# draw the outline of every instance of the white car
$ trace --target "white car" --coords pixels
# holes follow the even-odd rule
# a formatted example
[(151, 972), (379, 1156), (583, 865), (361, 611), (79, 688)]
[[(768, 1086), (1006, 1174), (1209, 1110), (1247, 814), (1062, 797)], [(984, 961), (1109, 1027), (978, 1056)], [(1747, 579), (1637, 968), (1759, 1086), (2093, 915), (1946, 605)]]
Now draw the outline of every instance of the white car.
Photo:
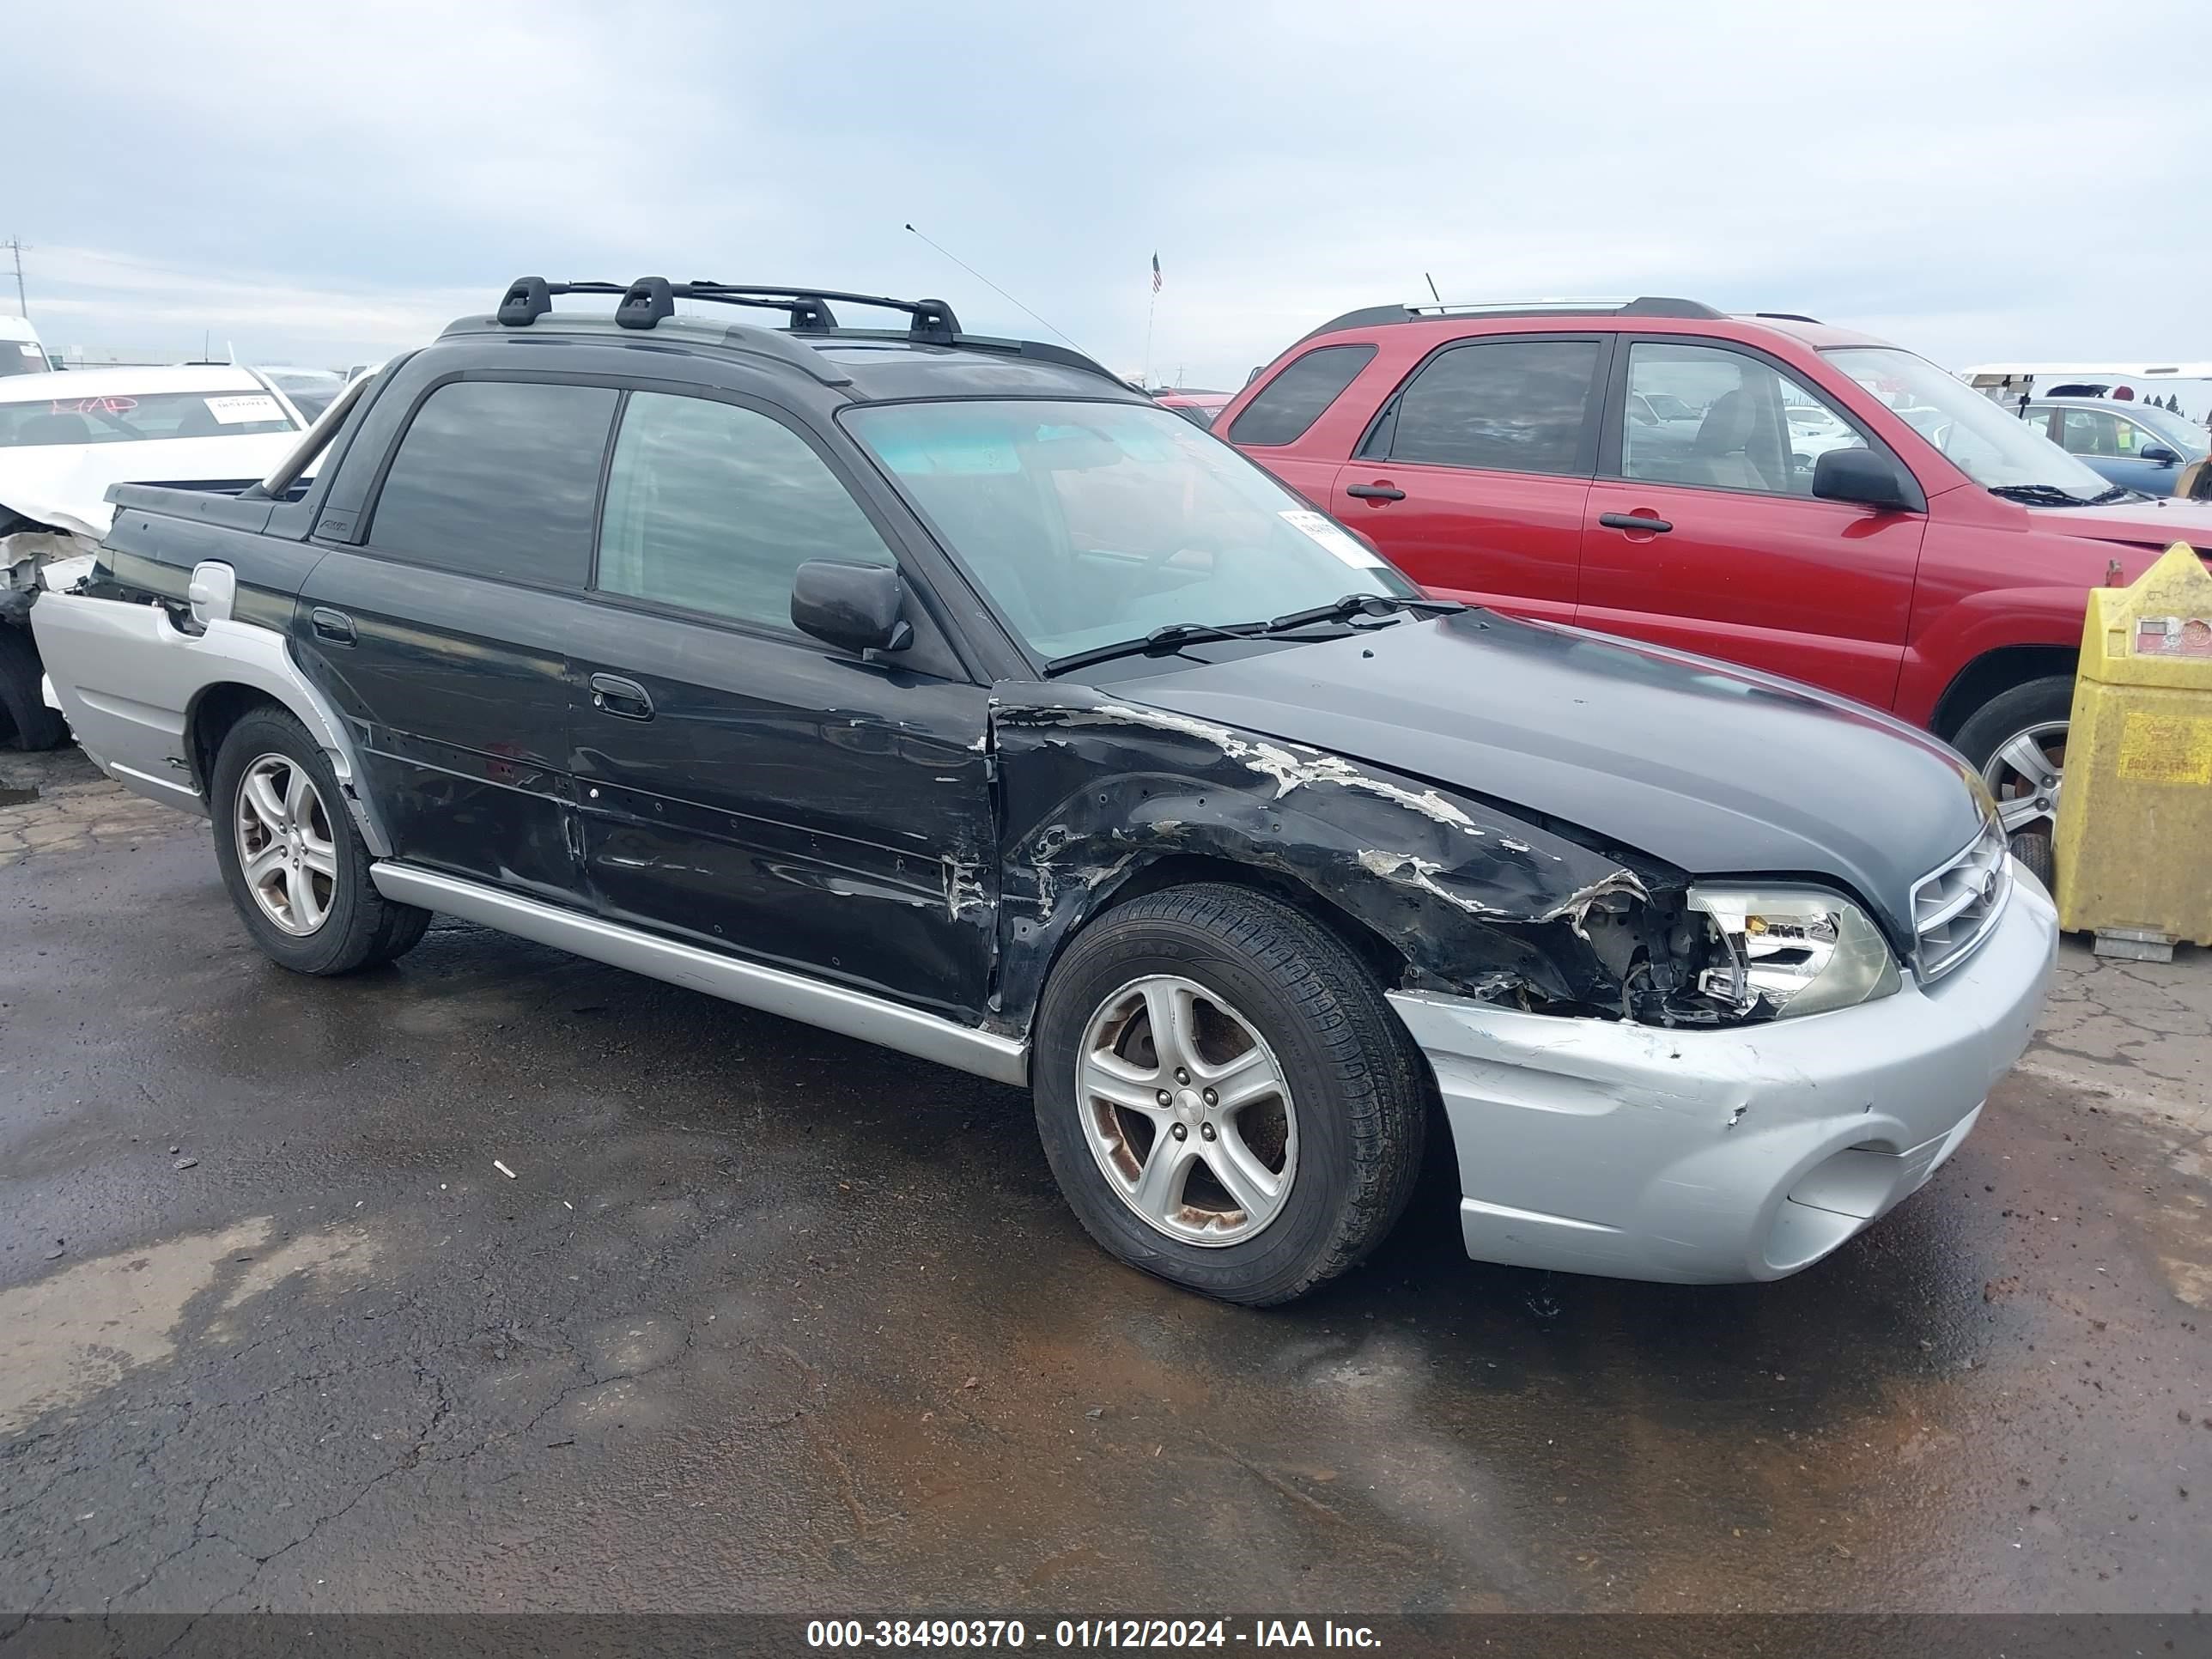
[(91, 553), (111, 524), (108, 488), (123, 483), (156, 483), (234, 494), (268, 474), (295, 447), (307, 422), (282, 389), (249, 369), (211, 365), (15, 374), (0, 376), (0, 746), (46, 749), (61, 741), (66, 728), (40, 694), (41, 672), (30, 632), (24, 625), (42, 566)]

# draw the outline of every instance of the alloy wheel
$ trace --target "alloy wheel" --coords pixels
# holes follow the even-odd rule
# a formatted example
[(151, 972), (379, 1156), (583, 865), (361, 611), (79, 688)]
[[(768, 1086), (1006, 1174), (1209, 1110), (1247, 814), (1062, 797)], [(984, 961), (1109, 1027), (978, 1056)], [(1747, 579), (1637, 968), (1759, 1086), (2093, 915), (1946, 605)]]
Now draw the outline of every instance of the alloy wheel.
[(1237, 1244), (1264, 1230), (1282, 1211), (1297, 1173), (1297, 1136), (1290, 1091), (1280, 1064), (1251, 1024), (1216, 993), (1178, 975), (1148, 975), (1121, 988), (1092, 1014), (1078, 1049), (1076, 1089), (1085, 1139), (1109, 1182), (1127, 1206), (1156, 1231), (1179, 1242), (1206, 1246)]
[(2069, 726), (2067, 720), (2040, 722), (2016, 732), (1997, 745), (1983, 768), (1983, 778), (1997, 801), (2001, 822), (2008, 837), (2028, 834), (2051, 835), (2055, 830)]
[(287, 934), (303, 937), (315, 933), (326, 919), (335, 898), (337, 877), (337, 849), (325, 805), (304, 765), (284, 754), (267, 753), (252, 762), (240, 777), (234, 813), (236, 839), (243, 880), (262, 915)]

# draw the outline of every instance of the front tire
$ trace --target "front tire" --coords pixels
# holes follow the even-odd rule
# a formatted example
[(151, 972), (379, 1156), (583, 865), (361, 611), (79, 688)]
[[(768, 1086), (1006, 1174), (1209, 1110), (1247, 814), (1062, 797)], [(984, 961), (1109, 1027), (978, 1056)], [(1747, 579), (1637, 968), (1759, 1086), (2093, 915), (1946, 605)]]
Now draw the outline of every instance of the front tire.
[(1039, 1009), (1033, 1085), (1040, 1139), (1061, 1189), (1091, 1237), (1120, 1260), (1187, 1288), (1248, 1306), (1285, 1303), (1357, 1264), (1385, 1237), (1403, 1210), (1421, 1164), (1428, 1091), (1418, 1054), (1372, 973), (1326, 930), (1274, 897), (1235, 886), (1208, 884), (1165, 890), (1115, 908), (1080, 933), (1054, 969)]
[(2028, 681), (2001, 693), (1976, 710), (1958, 729), (1952, 744), (1979, 771), (1998, 803), (2001, 820), (2017, 855), (2033, 865), (2039, 840), (2047, 848), (2055, 830), (2074, 687), (2072, 676), (2057, 675)]
[(241, 717), (222, 740), (213, 769), (210, 795), (217, 859), (234, 906), (257, 945), (279, 966), (316, 975), (338, 975), (392, 960), (418, 943), (431, 920), (429, 911), (385, 899), (372, 884), (369, 853), (348, 810), (328, 758), (298, 720), (279, 708), (261, 708)]

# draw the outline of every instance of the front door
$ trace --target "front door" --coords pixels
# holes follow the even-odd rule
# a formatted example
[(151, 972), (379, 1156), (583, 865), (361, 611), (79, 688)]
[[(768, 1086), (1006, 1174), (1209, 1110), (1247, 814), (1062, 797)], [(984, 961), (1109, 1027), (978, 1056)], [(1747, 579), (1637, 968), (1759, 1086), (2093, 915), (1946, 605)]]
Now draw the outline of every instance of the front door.
[(1431, 593), (1518, 614), (1570, 622), (1576, 605), (1582, 521), (1595, 460), (1607, 351), (1601, 337), (1508, 335), (1453, 344), (1431, 355), (1384, 406), (1352, 460), (1339, 470), (1328, 506), (1337, 518), (1368, 535), (1393, 562)]
[(618, 394), (603, 386), (470, 380), (438, 386), (416, 410), (380, 487), (364, 545), (332, 550), (312, 569), (296, 604), (295, 655), (356, 731), (368, 789), (403, 860), (571, 903), (575, 880), (567, 738), (568, 692), (566, 641), (585, 607), (595, 498)]
[(1875, 442), (1830, 404), (1759, 356), (1726, 347), (1673, 341), (1633, 341), (1608, 405), (1605, 466), (1586, 500), (1577, 618), (1583, 626), (1710, 655), (1814, 684), (1885, 708), (1893, 702), (1907, 630), (1925, 517), (1816, 499), (1810, 493), (1814, 465), (1826, 450)]
[(575, 684), (569, 717), (585, 876), (592, 902), (608, 918), (839, 981), (972, 1023), (981, 1014), (994, 948), (996, 844), (986, 744), (988, 691), (959, 674), (924, 616), (910, 650), (866, 661), (799, 635), (788, 621), (793, 574), (803, 561), (894, 563), (888, 537), (823, 452), (764, 404), (639, 391), (627, 397), (610, 466), (590, 613), (569, 640)]

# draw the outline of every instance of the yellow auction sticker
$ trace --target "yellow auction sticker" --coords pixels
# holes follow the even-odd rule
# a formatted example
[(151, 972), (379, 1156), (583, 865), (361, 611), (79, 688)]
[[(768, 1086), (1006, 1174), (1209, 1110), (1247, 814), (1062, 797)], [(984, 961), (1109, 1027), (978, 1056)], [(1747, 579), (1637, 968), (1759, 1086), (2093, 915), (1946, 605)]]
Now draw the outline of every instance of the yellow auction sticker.
[(2118, 771), (2122, 779), (2152, 783), (2212, 785), (2212, 719), (2131, 712), (2126, 714), (2120, 741)]

